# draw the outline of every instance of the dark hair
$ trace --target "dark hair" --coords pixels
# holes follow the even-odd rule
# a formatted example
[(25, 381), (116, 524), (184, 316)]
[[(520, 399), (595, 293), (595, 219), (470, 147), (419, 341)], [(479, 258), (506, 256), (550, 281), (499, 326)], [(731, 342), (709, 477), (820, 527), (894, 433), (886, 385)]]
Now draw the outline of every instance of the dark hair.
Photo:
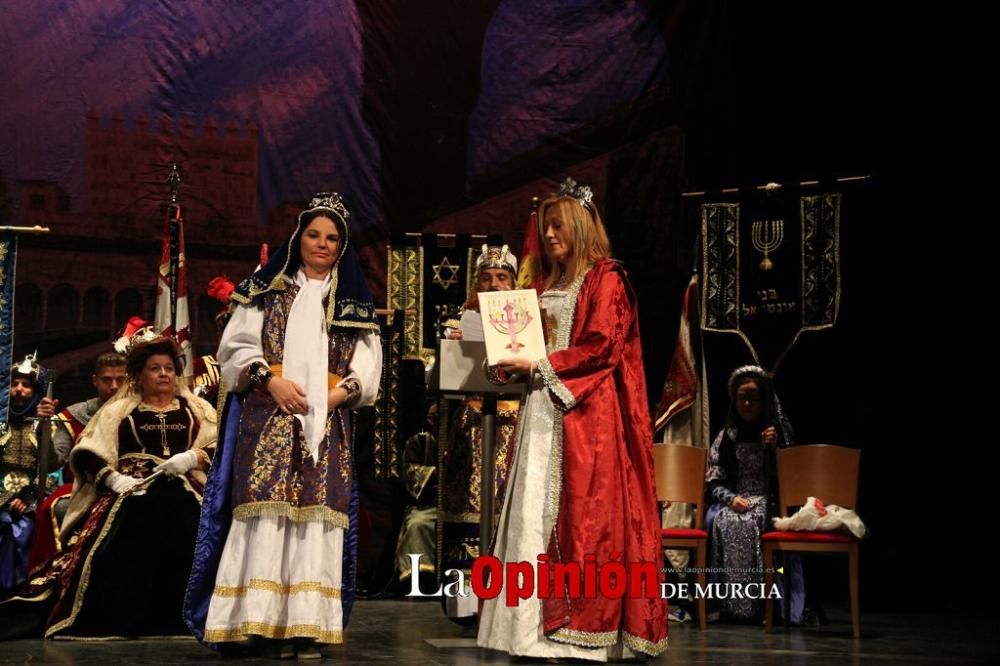
[(127, 359), (126, 368), (129, 375), (135, 379), (139, 377), (148, 359), (154, 355), (165, 355), (170, 356), (174, 364), (176, 373), (181, 375), (184, 365), (184, 359), (179, 345), (172, 338), (160, 337), (149, 342), (137, 344), (130, 351)]
[(94, 374), (100, 374), (103, 369), (109, 367), (121, 367), (127, 365), (127, 360), (125, 356), (117, 352), (107, 352), (98, 356), (95, 362)]
[(339, 216), (324, 210), (317, 210), (302, 215), (301, 222), (297, 229), (297, 233), (293, 235), (291, 253), (288, 266), (289, 274), (294, 275), (294, 271), (301, 267), (302, 263), (300, 245), (302, 237), (314, 220), (321, 217), (331, 220), (337, 229), (340, 239), (335, 265), (339, 263), (346, 251), (348, 237), (346, 223)]

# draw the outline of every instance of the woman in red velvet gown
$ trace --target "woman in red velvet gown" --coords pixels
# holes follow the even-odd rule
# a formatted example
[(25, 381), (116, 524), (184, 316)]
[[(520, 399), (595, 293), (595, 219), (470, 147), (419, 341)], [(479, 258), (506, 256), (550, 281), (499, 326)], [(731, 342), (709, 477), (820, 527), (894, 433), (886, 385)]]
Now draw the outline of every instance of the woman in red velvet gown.
[[(547, 335), (547, 356), (534, 362), (515, 360), (500, 364), (505, 371), (531, 373), (530, 390), (521, 412), (516, 451), (493, 552), (502, 562), (537, 562), (540, 554), (548, 555), (548, 565), (576, 563), (582, 572), (590, 555), (598, 568), (612, 561), (662, 570), (662, 556), (652, 460), (652, 440), (640, 343), (636, 300), (621, 264), (611, 259), (609, 242), (589, 189), (566, 180), (559, 195), (552, 195), (540, 205), (538, 234), (553, 267), (540, 302)], [(667, 603), (658, 594), (616, 597), (599, 593), (590, 598), (576, 598), (567, 585), (542, 599), (536, 593), (514, 606), (506, 605), (505, 594), (484, 603), (477, 644), (521, 656), (603, 661), (640, 654), (655, 656), (667, 648)]]

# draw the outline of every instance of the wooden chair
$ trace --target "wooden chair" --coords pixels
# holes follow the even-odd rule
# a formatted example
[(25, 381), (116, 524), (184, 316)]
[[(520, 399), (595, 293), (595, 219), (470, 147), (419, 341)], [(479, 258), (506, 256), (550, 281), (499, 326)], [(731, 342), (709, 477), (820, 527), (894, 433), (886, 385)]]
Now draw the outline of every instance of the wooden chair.
[[(788, 509), (802, 507), (809, 497), (816, 497), (825, 504), (833, 504), (852, 509), (856, 507), (859, 474), (860, 450), (828, 445), (804, 445), (780, 449), (776, 452), (779, 500), (779, 512), (782, 517), (788, 517)], [(766, 589), (770, 589), (773, 582), (774, 552), (819, 552), (847, 554), (849, 563), (849, 579), (853, 637), (860, 638), (860, 620), (858, 598), (858, 554), (859, 540), (850, 534), (837, 532), (771, 531), (762, 535)], [(773, 599), (767, 598), (765, 606), (765, 632), (771, 632), (773, 619)], [(788, 615), (786, 603), (785, 623), (787, 627)], [(786, 600), (790, 597), (786, 588)]]
[[(665, 444), (653, 446), (657, 499), (666, 502), (680, 502), (694, 505), (695, 523), (693, 529), (677, 528), (666, 528), (661, 530), (662, 548), (693, 551), (694, 565), (700, 572), (695, 575), (696, 582), (704, 588), (706, 583), (707, 532), (703, 530), (703, 515), (706, 457), (706, 449), (692, 446)], [(706, 603), (704, 596), (697, 596), (696, 601), (698, 629), (704, 630), (707, 624)]]

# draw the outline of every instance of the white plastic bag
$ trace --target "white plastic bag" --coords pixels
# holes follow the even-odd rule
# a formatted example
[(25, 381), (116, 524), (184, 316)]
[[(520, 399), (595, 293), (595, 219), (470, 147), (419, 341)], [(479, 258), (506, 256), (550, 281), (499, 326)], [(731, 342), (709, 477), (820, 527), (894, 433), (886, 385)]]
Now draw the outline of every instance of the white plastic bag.
[(821, 500), (814, 497), (809, 497), (805, 505), (791, 517), (772, 519), (776, 529), (786, 531), (847, 531), (857, 538), (862, 538), (866, 533), (866, 527), (854, 510), (844, 508), (837, 505), (824, 505)]

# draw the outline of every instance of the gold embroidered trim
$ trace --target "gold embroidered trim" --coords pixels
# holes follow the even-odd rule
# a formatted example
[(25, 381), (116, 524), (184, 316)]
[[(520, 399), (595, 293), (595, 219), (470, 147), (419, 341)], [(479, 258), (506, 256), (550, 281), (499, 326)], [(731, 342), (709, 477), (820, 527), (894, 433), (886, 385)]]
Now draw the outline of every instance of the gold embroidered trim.
[[(348, 236), (345, 232), (337, 260), (330, 269), (331, 282), (327, 298), (328, 302), (324, 314), (327, 327), (334, 326), (349, 328), (357, 328), (380, 331), (380, 325), (376, 322), (357, 322), (338, 319), (335, 310), (338, 304), (336, 294), (339, 283), (339, 263), (345, 254), (349, 241)], [(286, 274), (290, 259), (293, 250), (291, 241), (299, 229), (298, 225), (289, 242), (285, 262), (282, 269), (277, 273), (269, 285), (260, 288), (251, 275), (251, 286), (247, 298), (234, 291), (229, 299), (245, 306), (251, 306), (257, 297), (272, 290), (279, 291), (285, 290), (289, 284), (294, 284), (294, 278)], [(341, 317), (355, 311), (362, 316), (367, 316), (367, 308), (358, 308), (356, 304), (341, 304)], [(346, 221), (342, 230), (346, 232)]]
[(57, 517), (57, 507), (59, 503), (64, 501), (69, 502), (71, 495), (66, 494), (57, 498), (49, 505), (49, 518), (52, 527), (55, 544), (56, 553), (62, 553), (63, 549), (61, 538), (61, 524)]
[(610, 647), (616, 644), (619, 638), (619, 631), (599, 632), (586, 632), (564, 628), (560, 628), (545, 637), (555, 642), (571, 644), (588, 648)]
[[(562, 627), (546, 637), (555, 642), (571, 644), (588, 648), (611, 647), (619, 641), (619, 631), (601, 632), (587, 632), (563, 628)], [(627, 632), (620, 632), (625, 646), (634, 651), (654, 657), (665, 651), (668, 645), (668, 636), (654, 643), (646, 639), (632, 635)]]
[(324, 630), (318, 625), (272, 625), (260, 622), (242, 622), (237, 629), (206, 629), (204, 636), (204, 641), (212, 643), (233, 642), (243, 640), (253, 635), (276, 639), (303, 638), (312, 638), (322, 643), (333, 644), (343, 643), (343, 630), (331, 631)]
[(101, 531), (92, 547), (88, 553), (84, 563), (70, 615), (64, 620), (50, 627), (45, 633), (45, 638), (51, 638), (58, 632), (73, 625), (81, 608), (86, 591), (89, 586), (92, 561), (94, 555), (98, 550), (114, 522), (117, 513), (122, 503), (130, 495), (119, 495), (108, 513)]
[(317, 581), (308, 581), (290, 584), (283, 584), (279, 582), (264, 579), (252, 578), (245, 586), (215, 586), (213, 595), (223, 597), (244, 597), (249, 590), (261, 590), (284, 596), (290, 595), (302, 592), (318, 592), (324, 597), (336, 599), (341, 599), (341, 589), (323, 586)]
[[(423, 268), (424, 256), (422, 247), (398, 247), (388, 246), (387, 307), (392, 310), (400, 310), (404, 311), (403, 350), (403, 360), (421, 359), (421, 353), (423, 322), (422, 308), (423, 298)], [(412, 310), (414, 314), (406, 314), (406, 310)]]
[[(434, 573), (436, 570), (434, 564), (428, 563), (421, 561), (418, 567), (418, 573)], [(400, 572), (399, 577), (400, 581), (405, 581), (412, 578), (412, 568), (409, 568)]]
[(337, 264), (343, 255), (343, 251), (346, 250), (347, 239), (345, 238), (343, 243), (344, 247), (341, 249), (341, 253), (331, 270), (330, 274), (331, 278), (331, 283), (327, 295), (327, 303), (324, 317), (328, 327), (334, 321), (336, 306), (336, 295), (339, 284), (339, 272), (337, 269)]
[(275, 501), (243, 503), (233, 510), (233, 518), (240, 520), (259, 517), (278, 517), (285, 518), (294, 522), (326, 522), (346, 530), (349, 526), (349, 519), (345, 513), (337, 511), (326, 506), (317, 505), (305, 507), (294, 507), (285, 502)]
[(624, 631), (624, 642), (627, 647), (636, 652), (639, 652), (653, 657), (657, 656), (667, 649), (668, 643), (668, 636), (655, 643), (646, 639), (634, 636)]
[(63, 430), (69, 435), (71, 442), (74, 442), (76, 438), (76, 433), (74, 433), (70, 420), (58, 413), (52, 420), (54, 426), (58, 425), (62, 426)]
[(146, 640), (166, 640), (189, 641), (195, 640), (193, 636), (177, 634), (179, 635), (153, 635), (131, 636), (102, 636), (98, 637), (84, 636), (73, 636), (67, 635), (52, 637), (56, 640), (78, 642), (100, 642)]
[(355, 328), (368, 330), (372, 330), (378, 332), (381, 330), (379, 324), (374, 322), (357, 322), (342, 320), (334, 320), (331, 325), (344, 328)]

